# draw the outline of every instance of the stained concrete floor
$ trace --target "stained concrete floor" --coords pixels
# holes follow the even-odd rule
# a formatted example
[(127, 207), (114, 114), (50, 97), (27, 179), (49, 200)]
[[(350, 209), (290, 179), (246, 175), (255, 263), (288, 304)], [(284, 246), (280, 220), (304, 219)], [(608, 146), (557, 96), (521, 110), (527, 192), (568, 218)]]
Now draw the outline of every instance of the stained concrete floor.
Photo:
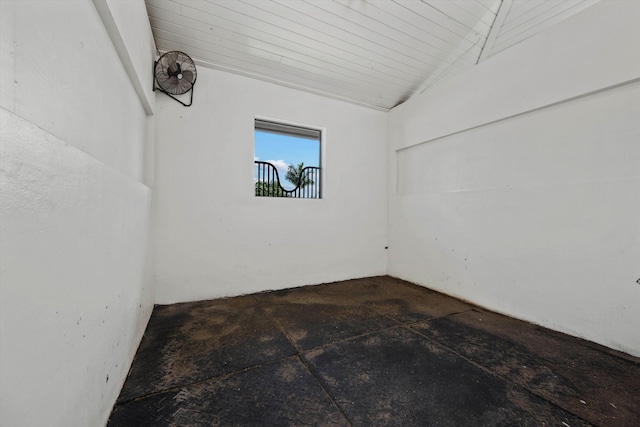
[(155, 307), (128, 378), (110, 418), (109, 426), (558, 426), (640, 426), (640, 360), (588, 342), (490, 312), (415, 285), (389, 277), (376, 277), (224, 299)]

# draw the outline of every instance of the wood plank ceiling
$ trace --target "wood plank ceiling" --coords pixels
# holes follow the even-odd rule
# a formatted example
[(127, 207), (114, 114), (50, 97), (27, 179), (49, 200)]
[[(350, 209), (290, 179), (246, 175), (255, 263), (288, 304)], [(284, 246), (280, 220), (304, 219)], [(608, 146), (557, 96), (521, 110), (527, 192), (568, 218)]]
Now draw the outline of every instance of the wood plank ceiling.
[(232, 72), (382, 110), (388, 110), (441, 81), (459, 73), (597, 2), (597, 0), (222, 0), (145, 0), (154, 38), (160, 52), (179, 50), (191, 56), (198, 65)]

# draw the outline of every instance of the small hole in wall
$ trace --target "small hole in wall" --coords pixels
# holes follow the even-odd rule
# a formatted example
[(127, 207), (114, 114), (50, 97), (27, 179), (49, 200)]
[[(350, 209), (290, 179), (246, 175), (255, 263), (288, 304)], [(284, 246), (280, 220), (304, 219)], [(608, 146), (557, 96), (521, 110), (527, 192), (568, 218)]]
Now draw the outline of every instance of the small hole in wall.
[(640, 278), (635, 282), (638, 284), (640, 284)]

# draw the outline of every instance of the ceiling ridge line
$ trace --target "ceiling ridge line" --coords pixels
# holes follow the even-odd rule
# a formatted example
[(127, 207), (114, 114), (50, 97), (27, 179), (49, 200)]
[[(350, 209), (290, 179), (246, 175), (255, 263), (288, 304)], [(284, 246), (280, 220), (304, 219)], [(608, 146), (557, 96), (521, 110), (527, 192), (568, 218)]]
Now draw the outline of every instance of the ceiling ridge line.
[(428, 78), (411, 96), (419, 95), (426, 91), (430, 87), (437, 83), (449, 70), (453, 68), (454, 64), (456, 64), (461, 57), (479, 44), (477, 43), (482, 40), (482, 36), (478, 35), (476, 41), (473, 46), (467, 49), (465, 53), (454, 60), (452, 64), (450, 64), (442, 70), (439, 74), (432, 78)]
[(500, 6), (489, 31), (477, 60), (476, 65), (487, 58), (493, 47), (498, 34), (504, 23), (513, 3), (513, 0), (502, 0)]

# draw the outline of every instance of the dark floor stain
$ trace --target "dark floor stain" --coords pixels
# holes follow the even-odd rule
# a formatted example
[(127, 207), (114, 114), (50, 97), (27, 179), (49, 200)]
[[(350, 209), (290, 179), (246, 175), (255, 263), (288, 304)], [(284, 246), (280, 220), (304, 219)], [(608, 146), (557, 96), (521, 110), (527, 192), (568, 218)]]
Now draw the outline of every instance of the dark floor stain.
[(403, 281), (385, 276), (339, 282), (234, 298), (155, 307), (131, 370), (111, 417), (109, 426), (241, 426), (264, 425), (452, 426), (582, 426), (591, 423), (602, 426), (640, 426), (640, 360), (597, 345), (479, 309), (458, 300)]
[(314, 350), (303, 355), (303, 359), (343, 410), (353, 425), (366, 426), (514, 426), (560, 425), (564, 422), (574, 427), (587, 424), (521, 388), (500, 379), (467, 362), (462, 358), (433, 344), (429, 340), (403, 328), (393, 328), (349, 341)]
[(343, 311), (353, 311), (355, 307), (362, 313), (364, 307), (403, 323), (408, 323), (440, 317), (470, 310), (472, 306), (456, 299), (399, 279), (384, 276), (364, 279), (356, 279), (340, 282), (290, 289), (257, 295), (258, 300), (266, 303), (266, 307), (275, 307), (291, 305), (311, 308), (315, 306), (332, 306), (336, 312), (338, 307), (343, 307)]
[(449, 348), (483, 366), (500, 376), (518, 384), (561, 407), (597, 425), (640, 426), (640, 365), (626, 358), (617, 357), (605, 348), (599, 350), (579, 339), (490, 312), (478, 312), (474, 311), (418, 324), (411, 326), (417, 331), (436, 340)]
[(108, 426), (181, 426), (295, 426), (310, 425), (333, 426), (348, 426), (349, 423), (296, 356), (252, 368), (239, 373), (170, 391), (132, 402), (117, 408), (111, 415)]
[(294, 354), (295, 350), (274, 322), (270, 320), (250, 296), (226, 299), (155, 307), (154, 311), (133, 363), (131, 371), (119, 399), (121, 402), (174, 387), (203, 380)]
[(282, 303), (264, 309), (277, 320), (287, 335), (299, 349), (304, 350), (325, 345), (340, 340), (396, 325), (395, 321), (385, 316), (379, 314), (367, 307), (313, 303), (309, 304)]

